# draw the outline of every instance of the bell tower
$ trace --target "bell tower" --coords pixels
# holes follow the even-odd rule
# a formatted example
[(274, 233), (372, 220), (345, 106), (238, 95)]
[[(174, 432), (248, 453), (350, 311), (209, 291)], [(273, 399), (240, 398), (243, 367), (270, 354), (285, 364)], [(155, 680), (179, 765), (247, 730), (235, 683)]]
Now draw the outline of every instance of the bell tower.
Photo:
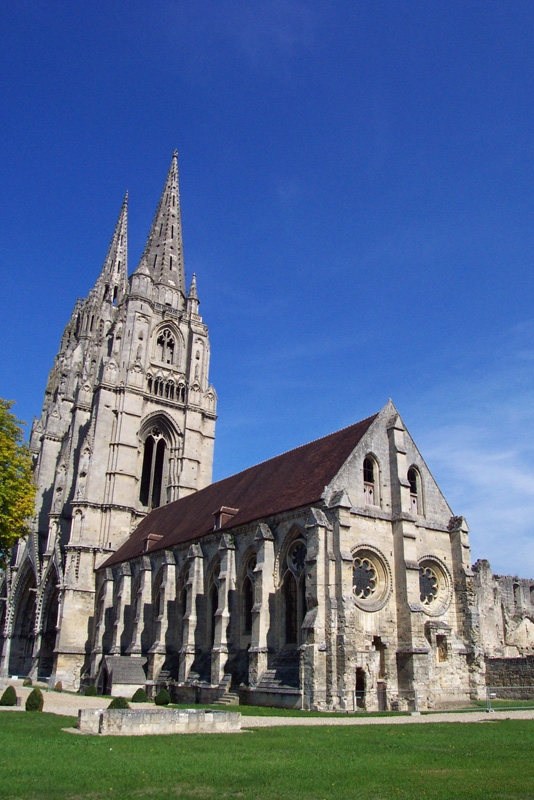
[[(141, 261), (128, 281), (127, 265), (127, 195), (124, 200), (104, 265), (94, 286), (85, 300), (78, 300), (63, 335), (45, 393), (43, 411), (32, 427), (31, 441), (38, 492), (35, 521), (28, 541), (20, 541), (6, 577), (9, 585), (1, 674), (24, 674), (61, 680), (65, 688), (76, 688), (88, 659), (87, 647), (94, 604), (94, 569), (126, 540), (134, 527), (151, 509), (205, 487), (211, 482), (217, 396), (209, 381), (210, 348), (207, 328), (200, 315), (195, 275), (186, 294), (177, 157), (174, 153)], [(26, 596), (31, 590), (35, 607), (31, 647), (17, 639), (17, 620), (32, 598)], [(57, 637), (43, 656), (43, 641), (51, 642), (48, 619), (56, 615)], [(47, 599), (54, 595), (53, 608)]]

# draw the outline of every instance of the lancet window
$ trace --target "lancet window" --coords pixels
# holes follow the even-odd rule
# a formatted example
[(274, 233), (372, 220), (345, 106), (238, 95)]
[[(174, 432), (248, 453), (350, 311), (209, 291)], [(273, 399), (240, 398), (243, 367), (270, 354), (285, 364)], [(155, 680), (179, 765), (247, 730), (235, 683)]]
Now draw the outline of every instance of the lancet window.
[(364, 458), (363, 467), (364, 489), (364, 501), (366, 505), (379, 505), (378, 467), (375, 461), (370, 455)]
[(245, 574), (243, 579), (241, 596), (242, 600), (242, 616), (243, 624), (242, 626), (243, 634), (247, 635), (252, 633), (253, 612), (254, 600), (254, 587), (255, 577), (254, 570), (256, 566), (256, 555), (252, 554), (249, 558), (246, 564)]
[(411, 513), (417, 515), (422, 513), (421, 486), (421, 479), (418, 470), (414, 467), (410, 467), (407, 474), (410, 490), (410, 507)]
[(289, 546), (286, 557), (286, 569), (282, 582), (282, 594), (285, 617), (285, 644), (290, 645), (299, 645), (301, 638), (301, 628), (306, 611), (305, 582), (305, 561), (307, 550), (306, 544), (302, 539), (298, 539)]
[(144, 444), (144, 449), (142, 473), (140, 491), (140, 501), (143, 506), (150, 508), (154, 508), (159, 507), (161, 500), (161, 496), (166, 445), (165, 440), (158, 428), (153, 428), (147, 437)]

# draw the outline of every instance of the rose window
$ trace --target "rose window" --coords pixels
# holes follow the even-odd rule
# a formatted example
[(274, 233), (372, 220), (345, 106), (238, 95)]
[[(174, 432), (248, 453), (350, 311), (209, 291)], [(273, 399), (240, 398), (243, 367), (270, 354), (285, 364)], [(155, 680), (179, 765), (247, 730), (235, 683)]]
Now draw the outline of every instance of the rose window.
[(377, 575), (375, 567), (369, 559), (364, 557), (357, 557), (354, 559), (353, 574), (353, 590), (356, 597), (363, 599), (367, 599), (376, 591), (377, 585)]
[(425, 605), (429, 605), (435, 601), (439, 592), (439, 582), (436, 574), (429, 566), (424, 566), (419, 569), (420, 593), (421, 602)]
[(306, 553), (306, 546), (303, 541), (298, 541), (293, 544), (288, 553), (287, 561), (290, 569), (297, 575), (303, 571), (305, 563)]

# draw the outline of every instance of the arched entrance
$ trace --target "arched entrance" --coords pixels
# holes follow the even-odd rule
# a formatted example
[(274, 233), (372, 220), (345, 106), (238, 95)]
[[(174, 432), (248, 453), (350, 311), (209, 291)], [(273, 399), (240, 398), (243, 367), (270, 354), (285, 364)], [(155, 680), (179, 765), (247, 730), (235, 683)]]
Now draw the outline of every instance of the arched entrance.
[(20, 594), (14, 622), (11, 644), (9, 666), (9, 674), (15, 676), (26, 676), (31, 672), (35, 633), (36, 595), (36, 585), (34, 573), (30, 570), (25, 580), (23, 589)]

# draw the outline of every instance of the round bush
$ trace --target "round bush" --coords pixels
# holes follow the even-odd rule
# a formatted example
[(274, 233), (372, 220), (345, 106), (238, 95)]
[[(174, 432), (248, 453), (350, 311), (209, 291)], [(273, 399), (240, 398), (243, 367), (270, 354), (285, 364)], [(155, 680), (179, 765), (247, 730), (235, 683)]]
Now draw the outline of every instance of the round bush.
[(169, 692), (163, 687), (158, 693), (155, 699), (155, 704), (160, 706), (169, 704), (171, 700)]
[(26, 677), (23, 682), (23, 687), (27, 687), (32, 686), (32, 680), (30, 677)]
[(16, 692), (13, 686), (8, 686), (3, 693), (0, 699), (0, 706), (16, 706), (17, 702), (17, 697)]
[(34, 688), (30, 694), (29, 694), (25, 704), (26, 711), (35, 711), (40, 712), (43, 710), (44, 700), (42, 693), (39, 688)]
[(53, 690), (56, 692), (62, 692), (62, 683), (61, 681), (57, 681), (55, 685)]
[(113, 698), (108, 707), (110, 709), (129, 709), (130, 705), (124, 697), (119, 696), (114, 698)]
[(131, 702), (136, 703), (148, 702), (148, 696), (146, 692), (143, 688), (139, 688), (134, 694), (132, 698), (131, 697)]
[(87, 686), (84, 692), (84, 696), (89, 697), (93, 697), (97, 696), (97, 689), (95, 685), (93, 684), (89, 684), (91, 685)]

